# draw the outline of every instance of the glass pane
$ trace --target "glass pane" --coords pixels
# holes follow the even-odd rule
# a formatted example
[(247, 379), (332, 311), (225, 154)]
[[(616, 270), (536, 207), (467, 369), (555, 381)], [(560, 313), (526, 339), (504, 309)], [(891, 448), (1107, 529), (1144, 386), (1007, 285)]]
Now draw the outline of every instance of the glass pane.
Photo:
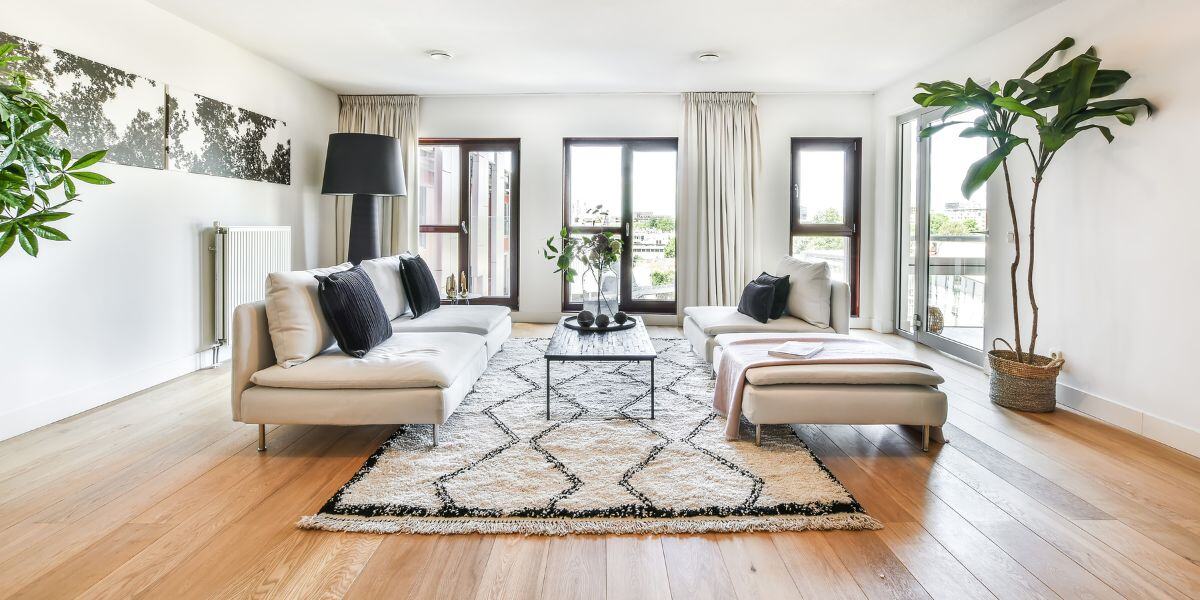
[[(988, 153), (986, 138), (959, 138), (963, 126), (946, 127), (930, 137), (929, 193), (928, 308), (926, 331), (978, 349), (983, 349), (984, 306), (986, 229), (986, 195), (983, 187), (969, 198), (963, 198), (961, 191), (962, 178), (970, 165)], [(965, 112), (958, 120), (971, 121), (979, 115)]]
[(420, 146), (418, 156), (418, 225), (459, 225), (460, 199), (459, 193), (460, 181), (460, 149), (456, 146)]
[(620, 226), (622, 215), (622, 146), (570, 145), (568, 149), (570, 163), (569, 184), (571, 224), (585, 226)]
[[(577, 259), (573, 265), (577, 272), (576, 280), (570, 283), (568, 289), (570, 303), (579, 303), (596, 301), (599, 297), (598, 290), (602, 290), (604, 297), (613, 311), (618, 310), (620, 283), (620, 264), (615, 264), (598, 278), (596, 272), (587, 270), (582, 261)], [(583, 237), (581, 234), (573, 237)]]
[(631, 291), (633, 300), (664, 300), (671, 301), (675, 300), (676, 178), (676, 151), (635, 151), (632, 156), (632, 256)]
[(452, 275), (456, 277), (456, 282), (460, 272), (458, 257), (459, 245), (459, 235), (455, 233), (419, 233), (418, 238), (418, 253), (428, 264), (438, 286), (441, 297), (446, 299), (445, 284), (447, 277)]
[(915, 332), (916, 301), (918, 205), (916, 201), (918, 181), (918, 173), (915, 167), (919, 144), (917, 120), (901, 124), (899, 134), (899, 214), (901, 219), (899, 229), (900, 266), (898, 297), (899, 311), (897, 325), (899, 329), (911, 333)]
[(825, 262), (829, 264), (832, 278), (844, 282), (849, 280), (850, 272), (850, 238), (835, 236), (792, 236), (792, 255), (808, 262)]
[(798, 223), (817, 224), (838, 224), (845, 223), (846, 217), (844, 213), (846, 196), (846, 152), (842, 150), (815, 150), (800, 149), (794, 158), (797, 162), (797, 191), (798, 205), (795, 217)]
[(508, 297), (510, 282), (510, 262), (511, 202), (513, 163), (512, 153), (508, 151), (488, 151), (484, 152), (469, 152), (468, 161), (470, 170), (469, 189), (469, 219), (470, 291), (488, 296)]

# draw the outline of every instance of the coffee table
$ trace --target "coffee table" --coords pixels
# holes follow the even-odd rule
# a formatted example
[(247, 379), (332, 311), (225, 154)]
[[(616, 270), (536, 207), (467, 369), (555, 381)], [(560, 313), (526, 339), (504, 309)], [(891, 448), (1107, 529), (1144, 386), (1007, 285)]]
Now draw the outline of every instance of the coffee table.
[(551, 363), (572, 361), (589, 362), (641, 362), (648, 361), (650, 365), (650, 418), (654, 419), (654, 362), (657, 357), (657, 353), (642, 320), (638, 318), (636, 327), (620, 331), (598, 332), (581, 332), (562, 325), (565, 317), (558, 322), (544, 356), (546, 363), (546, 418), (550, 420)]

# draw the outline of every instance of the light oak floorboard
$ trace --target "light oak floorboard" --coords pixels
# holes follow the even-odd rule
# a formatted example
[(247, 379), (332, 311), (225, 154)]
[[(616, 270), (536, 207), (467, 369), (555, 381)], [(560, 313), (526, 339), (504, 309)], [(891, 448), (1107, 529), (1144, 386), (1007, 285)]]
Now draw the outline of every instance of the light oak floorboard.
[[(395, 427), (272, 426), (267, 453), (255, 452), (255, 427), (229, 421), (228, 367), (188, 375), (0, 444), (0, 597), (65, 598), (250, 597), (309, 598), (636, 598), (694, 600), (709, 598), (1055, 598), (1199, 598), (1200, 589), (1200, 460), (1072, 411), (1033, 415), (1003, 410), (988, 403), (986, 377), (980, 370), (894, 336), (855, 332), (915, 353), (945, 376), (950, 402), (949, 444), (921, 453), (916, 430), (895, 426), (798, 426), (795, 431), (885, 530), (664, 536), (571, 536), (563, 537), (370, 535), (298, 530), (296, 519), (316, 511), (354, 473)], [(515, 337), (549, 337), (553, 325), (515, 324)], [(653, 337), (680, 337), (679, 328), (652, 326)]]

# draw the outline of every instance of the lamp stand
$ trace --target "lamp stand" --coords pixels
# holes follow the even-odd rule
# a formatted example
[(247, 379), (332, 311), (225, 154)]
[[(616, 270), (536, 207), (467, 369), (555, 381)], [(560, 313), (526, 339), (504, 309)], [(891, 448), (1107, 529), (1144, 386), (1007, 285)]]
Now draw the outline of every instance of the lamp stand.
[(364, 260), (378, 258), (380, 250), (380, 236), (378, 202), (378, 196), (366, 194), (354, 194), (353, 198), (347, 259), (355, 265)]

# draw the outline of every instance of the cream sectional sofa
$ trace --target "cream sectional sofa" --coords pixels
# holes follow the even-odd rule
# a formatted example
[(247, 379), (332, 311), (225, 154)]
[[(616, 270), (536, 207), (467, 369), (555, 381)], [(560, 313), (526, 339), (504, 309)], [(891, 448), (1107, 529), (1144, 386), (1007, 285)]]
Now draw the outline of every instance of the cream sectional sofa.
[[(437, 430), (459, 405), (511, 332), (512, 323), (508, 307), (488, 305), (444, 306), (413, 319), (407, 308), (398, 272), (391, 278), (394, 257), (363, 262), (391, 319), (393, 335), (362, 358), (351, 357), (332, 344), (305, 360), (278, 361), (279, 338), (298, 327), (282, 322), (277, 309), (275, 324), (270, 321), (267, 301), (237, 306), (233, 315), (232, 404), (233, 420), (260, 425), (259, 450), (265, 450), (265, 424), (325, 424), (336, 425), (405, 424), (430, 424), (432, 443), (437, 444)], [(302, 285), (311, 274), (300, 271), (278, 278)], [(272, 283), (268, 279), (268, 302)], [(315, 304), (315, 287), (310, 293)]]

